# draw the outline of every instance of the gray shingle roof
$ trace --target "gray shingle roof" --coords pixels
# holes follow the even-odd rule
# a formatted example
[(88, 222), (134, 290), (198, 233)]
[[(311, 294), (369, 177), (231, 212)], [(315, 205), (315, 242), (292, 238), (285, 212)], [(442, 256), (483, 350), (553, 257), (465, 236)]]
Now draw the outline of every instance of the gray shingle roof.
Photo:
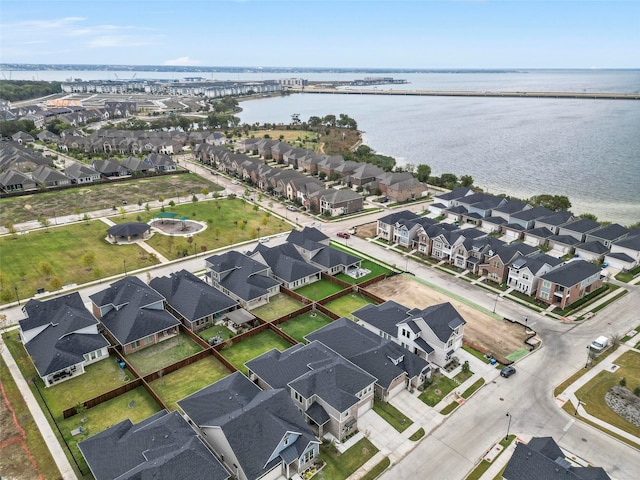
[(577, 480), (610, 480), (610, 478), (601, 467), (573, 467), (566, 459), (562, 451), (551, 437), (534, 438), (527, 444), (517, 443), (516, 448), (502, 475), (505, 480), (552, 480), (556, 479)]
[[(379, 380), (376, 383), (384, 388), (388, 387), (394, 379), (406, 372), (410, 378), (416, 377), (428, 367), (428, 362), (391, 341), (376, 335), (346, 318), (341, 318), (306, 336), (309, 341), (318, 340)], [(397, 366), (393, 361), (398, 361)]]
[(167, 303), (171, 306), (188, 320), (193, 322), (207, 316), (226, 311), (239, 303), (186, 270), (182, 270), (174, 273), (167, 277), (159, 277), (152, 279), (149, 285), (166, 298)]
[(178, 320), (166, 311), (155, 308), (145, 308), (151, 305), (160, 302), (165, 299), (159, 293), (136, 277), (132, 276), (119, 280), (106, 289), (89, 297), (97, 306), (104, 306), (113, 305), (119, 309), (114, 308), (103, 316), (100, 321), (118, 341), (121, 345), (125, 345), (180, 324)]
[(408, 210), (404, 210), (402, 211), (394, 212), (379, 218), (377, 221), (384, 224), (393, 225), (399, 222), (403, 223), (410, 220), (416, 220), (420, 218), (417, 214)]
[(594, 230), (600, 226), (600, 224), (588, 218), (584, 218), (577, 220), (566, 225), (561, 228), (574, 232), (581, 233), (585, 233)]
[(369, 324), (376, 328), (382, 330), (395, 338), (398, 333), (398, 329), (397, 325), (401, 322), (411, 317), (409, 313), (410, 308), (404, 306), (392, 300), (389, 300), (379, 305), (368, 304), (353, 312), (352, 315), (356, 318)]
[(583, 251), (597, 254), (602, 255), (609, 252), (610, 249), (598, 241), (590, 241), (579, 244), (575, 245), (576, 251)]
[(448, 302), (431, 306), (426, 308), (421, 311), (412, 311), (412, 320), (421, 319), (424, 321), (441, 341), (446, 342), (451, 336), (454, 330), (460, 326), (466, 324), (466, 322), (453, 306)]
[(106, 231), (110, 235), (124, 237), (133, 236), (141, 234), (149, 230), (150, 226), (146, 223), (142, 222), (128, 222), (121, 224), (117, 224), (111, 227)]
[(231, 251), (220, 255), (216, 255), (208, 258), (205, 260), (212, 270), (221, 274), (219, 284), (245, 301), (248, 301), (268, 294), (268, 289), (281, 284), (278, 281), (266, 275), (268, 266), (236, 251)]
[(259, 244), (249, 256), (256, 259), (260, 259), (270, 267), (274, 275), (285, 282), (291, 282), (304, 279), (312, 275), (321, 273), (321, 269), (306, 262), (293, 244), (285, 243), (274, 247), (269, 247), (265, 245)]
[(618, 224), (609, 224), (597, 230), (590, 232), (589, 236), (606, 240), (616, 240), (620, 238), (629, 233), (628, 229)]
[(574, 260), (542, 276), (541, 279), (566, 287), (571, 287), (597, 273), (601, 270), (598, 266), (582, 260)]
[(88, 464), (96, 480), (170, 479), (185, 478), (196, 480), (225, 480), (232, 477), (200, 440), (193, 430), (178, 412), (162, 411), (135, 425), (127, 419), (85, 440), (81, 441), (78, 445)]
[(301, 435), (295, 443), (297, 456), (301, 455), (306, 447), (311, 443), (319, 443), (295, 406), (288, 392), (283, 389), (262, 391), (239, 371), (177, 402), (179, 406), (199, 427), (220, 427), (237, 458), (243, 471), (249, 479), (258, 478), (280, 462), (279, 458), (269, 461), (272, 455), (287, 432), (292, 432)]

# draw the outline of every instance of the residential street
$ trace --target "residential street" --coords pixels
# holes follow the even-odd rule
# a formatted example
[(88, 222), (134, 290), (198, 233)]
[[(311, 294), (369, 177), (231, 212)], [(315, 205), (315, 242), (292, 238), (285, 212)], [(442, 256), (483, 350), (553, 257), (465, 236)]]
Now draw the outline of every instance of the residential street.
[[(381, 477), (388, 480), (418, 478), (449, 479), (463, 479), (490, 447), (506, 433), (508, 423), (507, 412), (512, 416), (511, 433), (533, 436), (552, 436), (560, 446), (605, 469), (616, 480), (635, 480), (640, 469), (640, 454), (634, 449), (592, 427), (577, 421), (560, 408), (553, 395), (553, 388), (586, 364), (588, 344), (599, 335), (624, 334), (639, 324), (637, 308), (640, 303), (640, 286), (628, 285), (629, 293), (590, 319), (579, 323), (565, 323), (541, 315), (436, 269), (416, 262), (393, 251), (353, 236), (343, 243), (373, 257), (408, 271), (490, 311), (494, 309), (501, 316), (520, 321), (528, 316), (528, 326), (537, 331), (543, 342), (542, 347), (517, 363), (518, 374), (507, 379), (499, 377), (485, 386), (426, 437), (404, 458)], [(336, 233), (371, 221), (389, 212), (378, 212), (333, 223), (321, 224), (300, 212), (288, 212), (281, 203), (274, 202), (273, 212), (298, 225), (316, 225), (332, 239), (338, 239)], [(147, 272), (154, 277), (166, 275), (181, 269), (197, 272), (204, 270), (207, 253), (184, 260), (166, 263), (140, 273), (140, 279), (147, 281)], [(83, 287), (79, 292), (85, 300), (121, 275)], [(10, 324), (24, 317), (16, 305), (0, 312), (6, 315)], [(244, 192), (245, 186), (232, 184), (220, 176), (216, 176), (219, 182), (238, 195)], [(244, 251), (254, 248), (255, 241), (235, 248)], [(285, 241), (286, 233), (272, 239), (270, 245)], [(200, 173), (211, 176), (203, 167), (190, 165)], [(410, 207), (415, 211), (422, 211), (424, 206), (420, 204)], [(265, 207), (269, 201), (266, 196), (260, 204)]]

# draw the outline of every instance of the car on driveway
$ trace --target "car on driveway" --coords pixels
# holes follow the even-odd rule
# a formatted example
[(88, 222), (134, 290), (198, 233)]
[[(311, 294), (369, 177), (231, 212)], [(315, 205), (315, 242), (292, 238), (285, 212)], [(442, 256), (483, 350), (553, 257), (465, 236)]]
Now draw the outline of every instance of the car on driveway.
[(350, 235), (348, 233), (342, 232), (338, 232), (337, 235), (338, 237), (346, 239), (350, 238)]
[(500, 375), (505, 378), (507, 378), (516, 373), (516, 371), (515, 367), (511, 366), (506, 366), (501, 370)]

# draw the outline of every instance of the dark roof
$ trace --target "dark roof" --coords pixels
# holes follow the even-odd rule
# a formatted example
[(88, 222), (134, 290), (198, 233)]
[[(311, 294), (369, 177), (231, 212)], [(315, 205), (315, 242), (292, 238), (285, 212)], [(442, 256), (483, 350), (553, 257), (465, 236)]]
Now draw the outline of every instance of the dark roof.
[(398, 222), (403, 223), (410, 220), (414, 220), (420, 218), (417, 214), (408, 210), (404, 210), (402, 211), (394, 212), (384, 216), (378, 219), (378, 223), (379, 222), (392, 225), (398, 223)]
[(523, 201), (517, 200), (508, 200), (505, 204), (498, 206), (492, 210), (497, 212), (510, 214), (515, 213), (521, 211), (530, 206), (529, 204)]
[(247, 367), (261, 378), (272, 388), (283, 388), (288, 386), (295, 390), (306, 398), (311, 398), (316, 395), (341, 413), (360, 400), (354, 395), (369, 385), (375, 382), (375, 378), (368, 374), (321, 343), (314, 341), (305, 346), (299, 345), (294, 346), (282, 352), (274, 349), (246, 363)]
[(317, 243), (321, 243), (328, 244), (329, 237), (316, 228), (310, 227), (306, 227), (302, 230), (292, 230), (287, 238), (287, 242), (303, 247), (309, 242), (313, 245), (313, 244)]
[(529, 257), (522, 256), (514, 260), (510, 266), (510, 268), (517, 269), (527, 268), (533, 275), (537, 275), (544, 266), (547, 265), (551, 267), (555, 267), (563, 263), (563, 260), (546, 254), (541, 252), (542, 253)]
[(466, 324), (466, 322), (453, 306), (448, 302), (430, 306), (420, 311), (412, 311), (411, 321), (415, 322), (419, 320), (423, 320), (440, 340), (446, 343), (449, 339), (455, 329), (462, 325)]
[(589, 241), (576, 245), (574, 249), (593, 253), (600, 255), (608, 253), (610, 249), (598, 241)]
[(525, 231), (526, 235), (529, 235), (541, 238), (545, 238), (545, 239), (550, 237), (553, 236), (553, 232), (551, 232), (548, 228), (544, 227), (538, 227), (540, 228), (536, 228)]
[(548, 241), (566, 245), (571, 246), (573, 246), (579, 243), (580, 243), (580, 241), (574, 237), (569, 235), (554, 235), (550, 237), (549, 236)]
[(505, 480), (552, 480), (556, 479), (579, 480), (610, 480), (610, 478), (601, 467), (579, 467), (573, 466), (567, 461), (563, 452), (551, 437), (533, 437), (528, 444), (517, 443), (515, 450), (502, 475)]
[(280, 279), (288, 283), (307, 278), (312, 275), (320, 273), (321, 269), (306, 262), (300, 254), (293, 244), (286, 243), (271, 247), (260, 244), (248, 256), (261, 260), (271, 268), (273, 274)]
[(536, 226), (538, 222), (553, 226), (559, 226), (564, 224), (571, 220), (574, 216), (570, 212), (562, 210), (564, 211), (559, 211), (552, 214), (548, 216), (536, 219)]
[(605, 240), (616, 240), (628, 234), (629, 230), (621, 225), (613, 223), (615, 224), (610, 224), (589, 233), (588, 235), (594, 237), (599, 238)]
[(245, 301), (248, 301), (268, 294), (268, 289), (280, 284), (280, 282), (266, 275), (268, 266), (236, 251), (230, 251), (223, 254), (210, 257), (205, 260), (212, 270), (221, 274), (219, 284)]
[(511, 219), (512, 218), (523, 220), (532, 220), (540, 218), (547, 217), (553, 214), (555, 212), (545, 207), (539, 206), (526, 210), (522, 210), (511, 215)]
[(640, 251), (640, 233), (635, 235), (631, 235), (620, 240), (614, 242), (613, 245), (620, 246), (618, 247), (626, 248), (637, 251)]
[(409, 313), (410, 308), (404, 306), (392, 300), (388, 300), (379, 305), (372, 304), (368, 304), (353, 312), (352, 315), (356, 318), (368, 324), (385, 332), (394, 337), (397, 337), (398, 331), (398, 324), (403, 321), (411, 317)]
[(582, 218), (561, 227), (570, 231), (581, 233), (586, 233), (596, 229), (600, 227), (600, 224), (588, 218)]
[(237, 458), (241, 468), (249, 479), (258, 478), (279, 463), (280, 454), (271, 461), (273, 455), (285, 435), (289, 432), (300, 435), (295, 444), (298, 459), (310, 443), (319, 443), (295, 406), (288, 392), (282, 389), (263, 391), (240, 372), (235, 373), (179, 401), (177, 405), (200, 427), (219, 427)]
[(341, 318), (306, 336), (309, 341), (318, 340), (379, 380), (376, 383), (384, 388), (388, 388), (392, 381), (405, 372), (411, 378), (415, 377), (427, 368), (428, 362), (393, 342), (378, 336), (352, 321), (345, 318)]
[(450, 192), (442, 194), (436, 195), (433, 197), (437, 199), (450, 200), (457, 199), (463, 197), (473, 191), (469, 188), (465, 187), (456, 187)]
[(583, 260), (574, 260), (554, 270), (547, 273), (540, 278), (565, 287), (571, 287), (597, 273), (601, 270), (598, 266)]
[(166, 311), (155, 308), (145, 308), (151, 305), (165, 300), (159, 293), (136, 277), (132, 276), (124, 278), (114, 283), (108, 288), (89, 297), (99, 307), (113, 306), (100, 320), (122, 346), (180, 324), (178, 320)]
[(166, 298), (167, 303), (187, 319), (192, 322), (213, 314), (225, 311), (238, 305), (237, 301), (211, 286), (186, 270), (182, 270), (171, 274), (167, 277), (159, 277), (152, 279), (149, 285)]
[(127, 419), (85, 440), (81, 441), (78, 445), (96, 480), (157, 479), (172, 479), (183, 478), (209, 480), (225, 480), (232, 477), (197, 436), (195, 432), (177, 411), (169, 413), (162, 411), (135, 425)]
[(150, 227), (147, 223), (139, 222), (126, 222), (128, 223), (118, 224), (113, 226), (108, 229), (107, 232), (109, 235), (125, 237), (138, 235), (143, 233), (150, 229)]
[(608, 253), (606, 256), (607, 259), (611, 258), (619, 260), (626, 262), (631, 263), (635, 262), (635, 259), (628, 255), (624, 253)]

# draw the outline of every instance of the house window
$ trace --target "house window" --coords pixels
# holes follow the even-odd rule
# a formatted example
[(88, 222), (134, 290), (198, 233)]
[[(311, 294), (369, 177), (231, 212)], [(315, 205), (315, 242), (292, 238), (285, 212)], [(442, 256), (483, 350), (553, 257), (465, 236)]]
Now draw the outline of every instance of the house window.
[(304, 464), (308, 463), (312, 459), (314, 458), (315, 454), (314, 450), (312, 449), (310, 450), (309, 450), (303, 455), (302, 462)]

